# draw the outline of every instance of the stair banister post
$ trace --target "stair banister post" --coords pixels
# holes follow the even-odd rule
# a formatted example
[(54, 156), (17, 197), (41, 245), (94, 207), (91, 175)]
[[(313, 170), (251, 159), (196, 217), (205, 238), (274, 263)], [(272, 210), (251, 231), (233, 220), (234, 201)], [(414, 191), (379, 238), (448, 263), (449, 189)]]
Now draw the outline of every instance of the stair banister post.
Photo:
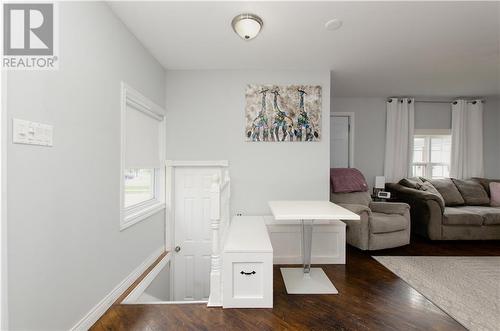
[(208, 307), (222, 306), (222, 291), (221, 268), (221, 247), (219, 231), (220, 231), (221, 212), (220, 208), (221, 201), (220, 197), (221, 177), (215, 174), (212, 178), (212, 182), (210, 192), (210, 209), (211, 213), (210, 215), (212, 235), (212, 252), (211, 259), (210, 282), (210, 291), (208, 303)]

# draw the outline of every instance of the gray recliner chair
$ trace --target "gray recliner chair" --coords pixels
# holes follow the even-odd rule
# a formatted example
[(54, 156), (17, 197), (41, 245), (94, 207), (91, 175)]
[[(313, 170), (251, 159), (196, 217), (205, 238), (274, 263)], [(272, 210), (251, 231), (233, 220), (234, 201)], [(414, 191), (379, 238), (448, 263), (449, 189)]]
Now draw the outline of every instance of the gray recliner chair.
[(359, 215), (361, 220), (353, 221), (344, 221), (347, 226), (347, 242), (351, 245), (363, 250), (376, 250), (396, 247), (406, 245), (410, 243), (410, 209), (409, 205), (404, 203), (382, 202), (373, 202), (368, 192), (353, 192), (351, 193), (331, 193), (331, 201)]

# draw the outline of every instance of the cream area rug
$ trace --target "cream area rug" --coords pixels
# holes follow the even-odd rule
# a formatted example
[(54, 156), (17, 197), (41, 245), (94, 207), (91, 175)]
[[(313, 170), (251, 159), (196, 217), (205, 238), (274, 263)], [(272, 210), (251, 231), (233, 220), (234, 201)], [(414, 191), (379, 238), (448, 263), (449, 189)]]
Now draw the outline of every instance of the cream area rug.
[(423, 295), (468, 329), (473, 330), (500, 330), (500, 257), (467, 257), (421, 256), (372, 256), (379, 262), (405, 281), (417, 291)]

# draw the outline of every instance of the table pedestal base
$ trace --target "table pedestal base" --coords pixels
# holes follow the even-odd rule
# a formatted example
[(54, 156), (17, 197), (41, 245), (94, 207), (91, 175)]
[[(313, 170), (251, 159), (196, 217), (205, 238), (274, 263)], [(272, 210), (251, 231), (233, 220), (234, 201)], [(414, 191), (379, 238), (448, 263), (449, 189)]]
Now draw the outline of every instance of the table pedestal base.
[(304, 274), (304, 268), (280, 268), (288, 294), (338, 294), (337, 290), (321, 268), (311, 268), (309, 274)]

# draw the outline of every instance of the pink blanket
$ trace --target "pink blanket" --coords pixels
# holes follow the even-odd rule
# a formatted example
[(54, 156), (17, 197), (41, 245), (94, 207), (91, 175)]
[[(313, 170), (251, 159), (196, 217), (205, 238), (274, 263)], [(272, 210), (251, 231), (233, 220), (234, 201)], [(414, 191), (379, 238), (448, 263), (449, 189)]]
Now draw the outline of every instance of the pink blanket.
[(368, 191), (368, 186), (364, 177), (362, 173), (358, 170), (354, 168), (330, 168), (330, 179), (331, 191), (334, 193), (361, 192)]

